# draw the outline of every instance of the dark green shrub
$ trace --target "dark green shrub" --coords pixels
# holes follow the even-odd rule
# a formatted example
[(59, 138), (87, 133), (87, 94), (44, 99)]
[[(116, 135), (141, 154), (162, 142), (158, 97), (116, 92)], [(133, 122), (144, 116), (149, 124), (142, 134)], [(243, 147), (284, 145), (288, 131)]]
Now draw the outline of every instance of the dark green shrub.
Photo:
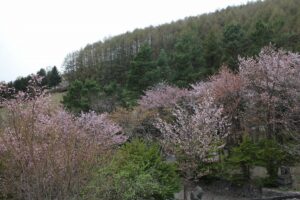
[(263, 139), (257, 144), (258, 148), (257, 155), (258, 161), (258, 165), (265, 167), (267, 170), (268, 176), (267, 178), (263, 180), (263, 185), (266, 186), (277, 186), (278, 170), (280, 166), (284, 165), (291, 164), (293, 159), (289, 154), (286, 149), (275, 140), (273, 139)]
[[(226, 164), (228, 168), (231, 172), (230, 175), (232, 175), (232, 179), (236, 180), (237, 181), (249, 181), (250, 179), (250, 169), (254, 167), (257, 162), (257, 156), (258, 148), (257, 146), (254, 142), (253, 143), (249, 137), (244, 137), (242, 142), (236, 147), (232, 148), (228, 157), (226, 160)], [(235, 169), (238, 173), (232, 173)]]
[(179, 179), (175, 164), (167, 163), (164, 161), (160, 152), (159, 146), (155, 145), (149, 145), (139, 140), (135, 140), (123, 146), (115, 155), (111, 163), (107, 166), (98, 170), (89, 186), (85, 192), (85, 199), (125, 200), (152, 199), (162, 200), (171, 198), (175, 192), (179, 189)]
[(75, 80), (69, 87), (66, 96), (63, 97), (63, 103), (66, 108), (76, 113), (78, 113), (82, 111), (84, 112), (88, 112), (91, 108), (92, 101), (96, 98), (99, 93), (100, 89), (96, 81), (91, 80), (87, 80), (83, 82), (78, 80)]
[(244, 137), (242, 143), (239, 144), (239, 146), (232, 148), (228, 157), (227, 157), (225, 162), (228, 173), (224, 173), (224, 176), (229, 179), (236, 182), (246, 182), (250, 181), (250, 169), (255, 166), (261, 166), (266, 168), (268, 175), (268, 177), (258, 181), (261, 186), (277, 186), (278, 170), (280, 166), (293, 164), (295, 162), (295, 158), (288, 152), (289, 148), (284, 148), (284, 146), (279, 144), (275, 139), (262, 139), (256, 143), (252, 141), (249, 137)]

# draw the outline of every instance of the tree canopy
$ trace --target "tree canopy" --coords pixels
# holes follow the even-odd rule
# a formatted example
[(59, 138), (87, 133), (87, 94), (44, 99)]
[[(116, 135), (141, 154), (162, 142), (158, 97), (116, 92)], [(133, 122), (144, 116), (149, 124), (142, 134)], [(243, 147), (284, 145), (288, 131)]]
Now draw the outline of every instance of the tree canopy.
[(67, 55), (64, 64), (66, 77), (68, 81), (91, 79), (96, 81), (103, 88), (113, 84), (118, 88), (114, 93), (106, 94), (110, 96), (118, 96), (117, 100), (126, 106), (129, 101), (134, 102), (141, 95), (143, 90), (164, 80), (180, 87), (185, 87), (199, 79), (204, 79), (216, 72), (220, 66), (226, 65), (234, 71), (238, 71), (238, 56), (244, 57), (257, 55), (262, 47), (271, 43), (277, 48), (282, 47), (287, 50), (300, 51), (300, 9), (300, 2), (296, 0), (267, 0), (249, 3), (245, 5), (230, 7), (211, 13), (187, 18), (172, 23), (136, 30), (112, 37), (108, 39), (88, 45), (84, 48)]

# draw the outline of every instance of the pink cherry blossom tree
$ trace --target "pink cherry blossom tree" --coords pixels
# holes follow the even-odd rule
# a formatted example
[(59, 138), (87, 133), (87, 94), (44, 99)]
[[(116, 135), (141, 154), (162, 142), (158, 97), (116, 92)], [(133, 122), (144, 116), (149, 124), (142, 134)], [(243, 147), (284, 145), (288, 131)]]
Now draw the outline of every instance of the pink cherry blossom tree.
[(283, 133), (291, 133), (299, 131), (299, 120), (300, 90), (300, 54), (280, 50), (276, 51), (271, 45), (262, 49), (257, 58), (240, 58), (239, 74), (244, 83), (243, 86), (243, 94), (245, 99), (247, 99), (245, 117), (248, 130), (253, 130), (265, 133), (268, 138), (275, 136), (276, 137)]
[(138, 104), (144, 109), (163, 108), (170, 107), (174, 106), (180, 99), (189, 95), (189, 91), (186, 89), (182, 89), (175, 86), (171, 86), (165, 83), (160, 83), (156, 85), (156, 86), (149, 90), (145, 91), (145, 95), (138, 101)]
[(0, 158), (5, 164), (2, 181), (4, 186), (3, 194), (14, 194), (16, 199), (69, 199), (78, 197), (82, 189), (89, 179), (94, 167), (100, 164), (114, 146), (124, 143), (127, 139), (119, 126), (109, 119), (107, 114), (98, 115), (93, 112), (82, 114), (79, 116), (75, 116), (67, 112), (60, 107), (55, 108), (51, 107), (51, 98), (43, 93), (39, 88), (36, 89), (33, 83), (28, 93), (19, 93), (15, 99), (8, 100), (3, 103), (7, 111), (3, 125), (0, 128)]
[(223, 113), (227, 118), (230, 122), (231, 126), (231, 133), (227, 140), (231, 143), (236, 143), (241, 137), (243, 130), (244, 132), (243, 110), (245, 101), (242, 90), (243, 88), (243, 80), (239, 74), (234, 73), (229, 69), (225, 66), (220, 68), (218, 73), (210, 78), (209, 81), (211, 93), (214, 99), (216, 104), (223, 106)]
[(191, 95), (195, 96), (195, 100), (191, 100), (185, 105), (176, 105), (172, 113), (172, 120), (169, 119), (157, 118), (155, 125), (161, 132), (164, 136), (162, 142), (164, 149), (178, 155), (183, 154), (191, 162), (185, 163), (188, 165), (182, 166), (194, 170), (197, 164), (215, 162), (218, 160), (217, 152), (224, 147), (225, 142), (224, 140), (228, 134), (229, 123), (226, 116), (223, 115), (223, 107), (215, 104), (215, 100), (211, 94), (208, 85), (199, 83), (199, 84), (193, 86), (194, 90), (191, 91)]

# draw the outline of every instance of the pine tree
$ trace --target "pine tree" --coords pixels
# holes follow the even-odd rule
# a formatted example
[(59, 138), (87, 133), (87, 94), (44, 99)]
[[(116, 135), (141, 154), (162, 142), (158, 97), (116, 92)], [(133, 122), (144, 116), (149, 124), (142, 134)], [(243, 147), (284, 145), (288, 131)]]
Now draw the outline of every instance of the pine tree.
[(169, 63), (169, 59), (167, 54), (165, 50), (163, 49), (161, 49), (157, 61), (157, 66), (159, 74), (159, 82), (165, 81), (169, 82), (171, 80), (172, 76), (171, 67), (170, 69)]
[(96, 98), (99, 93), (100, 89), (98, 85), (95, 81), (91, 80), (87, 80), (83, 82), (78, 80), (75, 80), (70, 86), (68, 91), (66, 95), (63, 99), (63, 103), (66, 108), (76, 113), (80, 113), (81, 111), (86, 112), (87, 112), (91, 109), (91, 105), (94, 98), (95, 96)]
[(273, 32), (270, 26), (262, 21), (260, 20), (256, 23), (254, 32), (251, 34), (252, 48), (250, 48), (251, 50), (250, 54), (253, 55), (258, 54), (262, 47), (266, 46), (267, 45), (272, 42), (273, 43), (272, 39), (274, 36), (273, 37)]
[(47, 74), (46, 70), (43, 68), (41, 68), (37, 73), (37, 75), (43, 77), (41, 84), (43, 86), (44, 86), (48, 85)]
[(175, 45), (175, 51), (173, 55), (173, 58), (172, 63), (174, 67), (175, 72), (174, 77), (172, 81), (175, 84), (182, 87), (183, 86), (187, 86), (191, 83), (198, 79), (201, 72), (201, 66), (203, 66), (203, 59), (202, 46), (201, 42), (198, 37), (191, 32), (186, 32), (188, 33), (183, 34), (178, 40)]
[(204, 41), (203, 42), (203, 51), (206, 69), (207, 68), (209, 72), (209, 74), (215, 73), (214, 72), (220, 67), (221, 63), (221, 57), (222, 53), (221, 46), (219, 39), (214, 32), (210, 32), (206, 37)]
[(152, 84), (154, 80), (153, 79), (154, 74), (153, 74), (155, 67), (155, 62), (153, 62), (152, 55), (152, 51), (150, 46), (146, 44), (144, 45), (143, 45), (138, 53), (134, 59), (131, 63), (130, 68), (128, 73), (127, 90), (132, 93), (133, 97), (133, 98), (137, 98), (142, 92), (144, 90)]
[(222, 60), (230, 67), (233, 71), (237, 71), (238, 69), (238, 56), (242, 54), (243, 51), (244, 53), (245, 39), (245, 35), (241, 25), (237, 24), (233, 24), (226, 26), (223, 33), (223, 40), (224, 56)]
[(58, 85), (61, 81), (61, 77), (55, 65), (50, 72), (49, 71), (47, 75), (48, 79), (48, 86), (50, 87), (54, 87)]

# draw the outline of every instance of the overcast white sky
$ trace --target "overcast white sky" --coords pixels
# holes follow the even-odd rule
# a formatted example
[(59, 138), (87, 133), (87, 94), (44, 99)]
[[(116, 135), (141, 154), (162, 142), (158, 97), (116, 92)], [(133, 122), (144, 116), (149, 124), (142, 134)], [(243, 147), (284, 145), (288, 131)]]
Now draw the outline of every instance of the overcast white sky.
[(214, 11), (228, 6), (244, 4), (251, 0), (153, 0), (149, 1), (137, 0), (0, 0), (0, 81), (8, 81), (16, 79), (19, 76), (25, 76), (31, 73), (35, 73), (38, 69), (56, 65), (60, 69), (65, 56), (69, 53), (79, 49), (87, 44), (101, 40), (106, 37), (112, 36), (139, 28), (171, 22), (189, 16), (193, 16)]

